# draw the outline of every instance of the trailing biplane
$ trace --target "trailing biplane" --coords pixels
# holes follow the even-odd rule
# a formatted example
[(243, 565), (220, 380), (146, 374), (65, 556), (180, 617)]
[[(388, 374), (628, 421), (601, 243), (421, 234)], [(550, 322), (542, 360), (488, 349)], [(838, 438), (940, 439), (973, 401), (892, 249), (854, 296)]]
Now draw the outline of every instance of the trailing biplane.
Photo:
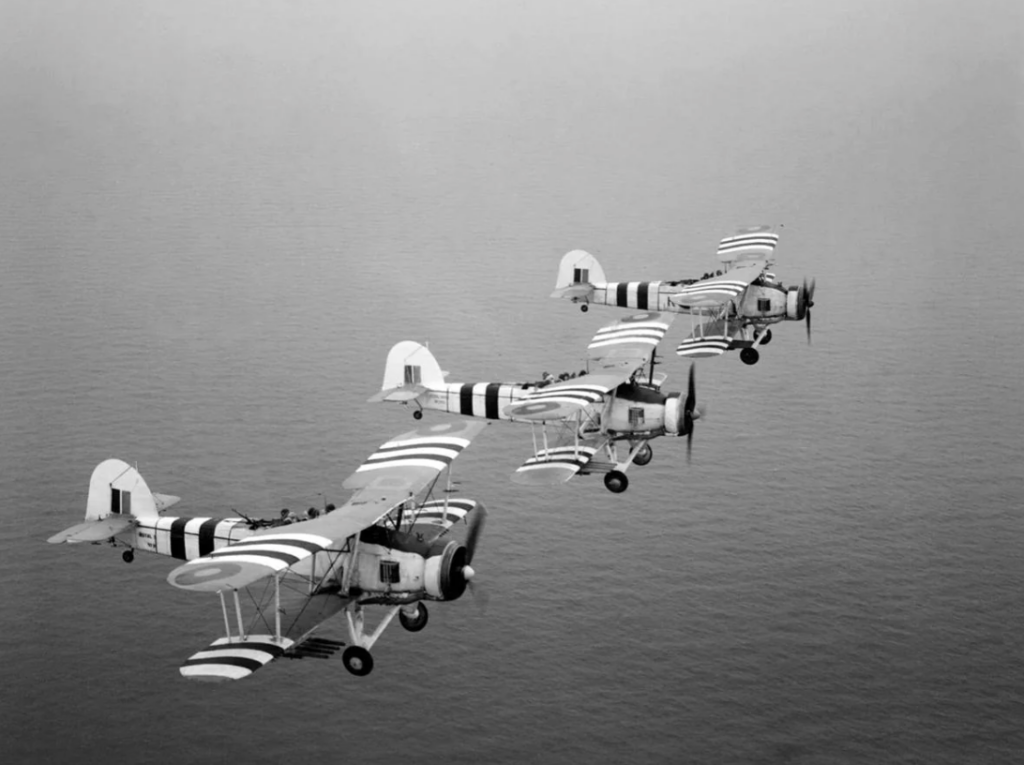
[[(152, 493), (137, 470), (119, 459), (101, 462), (92, 474), (84, 522), (48, 539), (52, 543), (103, 543), (126, 548), (123, 558), (130, 563), (135, 549), (189, 561), (170, 572), (167, 582), (180, 589), (219, 594), (225, 635), (188, 659), (179, 670), (186, 678), (206, 680), (241, 679), (276, 658), (327, 658), (343, 648), (342, 661), (350, 673), (366, 676), (374, 667), (370, 649), (396, 614), (405, 630), (420, 631), (429, 619), (424, 602), (458, 600), (474, 577), (472, 564), (486, 512), (482, 503), (450, 497), (450, 464), (488, 423), (461, 422), (424, 426), (386, 442), (342, 484), (357, 493), (342, 507), (311, 520), (275, 526), (248, 518), (165, 517), (161, 514), (179, 498)], [(316, 629), (328, 618), (343, 611), (348, 643), (316, 635)], [(364, 610), (373, 605), (386, 609), (372, 631), (364, 630)], [(464, 544), (451, 538), (455, 523), (468, 525)], [(254, 613), (244, 618), (240, 590)], [(449, 483), (435, 487), (445, 469)]]
[(741, 360), (750, 366), (759, 360), (758, 348), (769, 343), (772, 336), (770, 325), (787, 320), (806, 321), (808, 343), (811, 336), (811, 312), (815, 283), (786, 287), (768, 270), (774, 263), (773, 253), (779, 237), (769, 225), (742, 229), (734, 235), (722, 239), (718, 249), (719, 269), (698, 279), (640, 282), (608, 282), (601, 266), (594, 256), (582, 250), (571, 251), (562, 257), (555, 290), (550, 297), (569, 299), (585, 312), (591, 303), (643, 310), (672, 311), (690, 314), (692, 333), (677, 348), (678, 355), (693, 358), (716, 356), (728, 350), (739, 350)]
[[(578, 474), (603, 473), (605, 486), (615, 494), (626, 490), (629, 481), (625, 473), (631, 464), (648, 465), (654, 454), (648, 441), (659, 436), (686, 436), (689, 457), (695, 420), (701, 416), (696, 407), (694, 371), (691, 365), (687, 393), (664, 393), (661, 389), (667, 375), (654, 372), (656, 348), (674, 318), (657, 313), (640, 313), (600, 328), (588, 346), (588, 368), (578, 376), (553, 381), (448, 383), (431, 351), (418, 343), (406, 340), (395, 345), (388, 354), (381, 391), (369, 401), (415, 404), (414, 417), (420, 419), (423, 408), (488, 419), (528, 422), (532, 425), (534, 454), (512, 476), (514, 482), (543, 485), (564, 482)], [(622, 456), (617, 446), (626, 445)]]

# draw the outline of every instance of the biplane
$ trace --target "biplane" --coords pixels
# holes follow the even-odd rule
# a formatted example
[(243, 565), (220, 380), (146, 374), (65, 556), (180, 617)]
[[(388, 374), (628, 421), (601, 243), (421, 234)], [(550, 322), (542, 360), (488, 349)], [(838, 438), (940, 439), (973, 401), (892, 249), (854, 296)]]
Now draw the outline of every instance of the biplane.
[(786, 288), (768, 269), (774, 264), (774, 252), (779, 236), (769, 225), (742, 229), (721, 241), (718, 250), (720, 269), (699, 279), (640, 282), (608, 282), (601, 266), (594, 256), (582, 250), (571, 251), (562, 258), (554, 292), (551, 297), (569, 299), (586, 312), (590, 303), (645, 310), (670, 311), (691, 314), (691, 335), (676, 348), (678, 355), (691, 358), (717, 356), (729, 350), (739, 350), (741, 360), (750, 366), (759, 360), (758, 348), (769, 343), (772, 336), (770, 325), (787, 320), (806, 321), (808, 343), (811, 336), (811, 319), (815, 282)]
[[(247, 518), (166, 517), (162, 514), (179, 498), (153, 493), (136, 469), (117, 458), (101, 462), (92, 474), (84, 522), (48, 539), (52, 543), (104, 543), (125, 548), (123, 559), (130, 563), (136, 549), (188, 561), (168, 574), (168, 583), (184, 590), (219, 594), (225, 634), (184, 662), (179, 672), (188, 679), (219, 680), (243, 678), (275, 659), (328, 658), (343, 648), (342, 661), (349, 672), (362, 677), (374, 668), (370, 650), (396, 614), (405, 630), (419, 631), (427, 624), (428, 614), (424, 601), (451, 601), (461, 597), (474, 578), (473, 560), (487, 510), (477, 501), (451, 497), (451, 463), (488, 423), (461, 422), (424, 426), (387, 441), (342, 484), (356, 492), (344, 506), (313, 519), (279, 526)], [(315, 634), (319, 625), (343, 611), (348, 643)], [(385, 609), (372, 631), (365, 627), (364, 611), (372, 605)], [(464, 544), (453, 539), (455, 524), (467, 525)], [(438, 488), (438, 479), (447, 470), (448, 483)], [(243, 601), (253, 613), (243, 617)]]
[[(696, 403), (694, 371), (691, 365), (687, 394), (661, 392), (666, 375), (654, 372), (656, 349), (675, 316), (649, 312), (637, 314), (600, 328), (589, 344), (587, 368), (577, 376), (531, 382), (503, 382), (448, 383), (430, 349), (412, 341), (399, 342), (388, 353), (381, 391), (369, 401), (415, 404), (414, 418), (421, 419), (424, 408), (474, 417), (530, 423), (533, 431), (533, 454), (512, 476), (513, 481), (526, 484), (546, 485), (564, 482), (577, 475), (603, 474), (605, 486), (614, 493), (624, 492), (628, 486), (627, 469), (632, 465), (647, 465), (654, 456), (649, 441), (659, 436), (686, 436), (689, 458), (695, 421), (701, 416)], [(620, 455), (619, 444), (626, 447)]]

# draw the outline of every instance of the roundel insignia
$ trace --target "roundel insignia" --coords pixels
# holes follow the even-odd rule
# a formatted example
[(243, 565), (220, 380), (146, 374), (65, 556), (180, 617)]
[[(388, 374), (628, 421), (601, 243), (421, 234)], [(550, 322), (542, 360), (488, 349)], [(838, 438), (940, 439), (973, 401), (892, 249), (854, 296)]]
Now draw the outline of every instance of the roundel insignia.
[(527, 404), (517, 407), (512, 414), (526, 415), (527, 414), (531, 415), (558, 410), (562, 405), (556, 402), (548, 401), (550, 402), (538, 402)]
[(635, 314), (622, 320), (623, 323), (628, 322), (644, 322), (649, 321), (657, 317), (658, 315), (654, 313), (649, 312), (643, 313)]
[(171, 583), (176, 586), (187, 587), (206, 583), (215, 578), (226, 579), (241, 572), (242, 568), (239, 564), (228, 562), (212, 562), (191, 569), (187, 569), (178, 574)]

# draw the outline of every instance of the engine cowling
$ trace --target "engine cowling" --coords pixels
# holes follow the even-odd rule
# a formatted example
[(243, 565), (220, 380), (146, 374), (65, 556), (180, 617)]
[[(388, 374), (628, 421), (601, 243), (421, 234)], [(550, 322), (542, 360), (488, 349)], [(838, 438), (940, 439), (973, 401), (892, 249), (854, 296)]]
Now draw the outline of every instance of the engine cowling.
[(681, 393), (677, 392), (669, 394), (666, 398), (665, 404), (664, 425), (666, 434), (676, 436), (686, 435), (685, 401)]
[(455, 600), (463, 595), (467, 587), (469, 579), (466, 547), (454, 541), (449, 541), (437, 554), (432, 554), (426, 559), (424, 573), (424, 585), (428, 594), (438, 600)]
[(806, 313), (806, 297), (804, 292), (798, 287), (791, 287), (787, 289), (786, 298), (786, 318), (792, 320), (803, 320)]

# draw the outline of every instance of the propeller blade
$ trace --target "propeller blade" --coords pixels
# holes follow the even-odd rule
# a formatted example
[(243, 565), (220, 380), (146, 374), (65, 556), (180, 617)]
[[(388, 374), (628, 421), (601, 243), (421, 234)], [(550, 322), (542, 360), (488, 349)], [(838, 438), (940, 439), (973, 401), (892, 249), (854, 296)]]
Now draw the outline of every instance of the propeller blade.
[(467, 566), (472, 563), (474, 556), (476, 547), (485, 522), (486, 514), (486, 509), (482, 504), (478, 504), (471, 520), (465, 546), (467, 551), (466, 560)]
[(811, 344), (811, 312), (809, 308), (808, 308), (805, 315), (806, 321), (806, 326), (807, 338), (808, 344)]
[(687, 396), (684, 405), (684, 426), (687, 436), (687, 463), (689, 464), (691, 460), (693, 434), (694, 430), (694, 412), (696, 407), (695, 364), (693, 362), (689, 372), (688, 381)]
[(487, 608), (490, 598), (488, 590), (482, 585), (470, 579), (467, 584), (472, 597), (478, 609), (482, 614), (486, 615)]

